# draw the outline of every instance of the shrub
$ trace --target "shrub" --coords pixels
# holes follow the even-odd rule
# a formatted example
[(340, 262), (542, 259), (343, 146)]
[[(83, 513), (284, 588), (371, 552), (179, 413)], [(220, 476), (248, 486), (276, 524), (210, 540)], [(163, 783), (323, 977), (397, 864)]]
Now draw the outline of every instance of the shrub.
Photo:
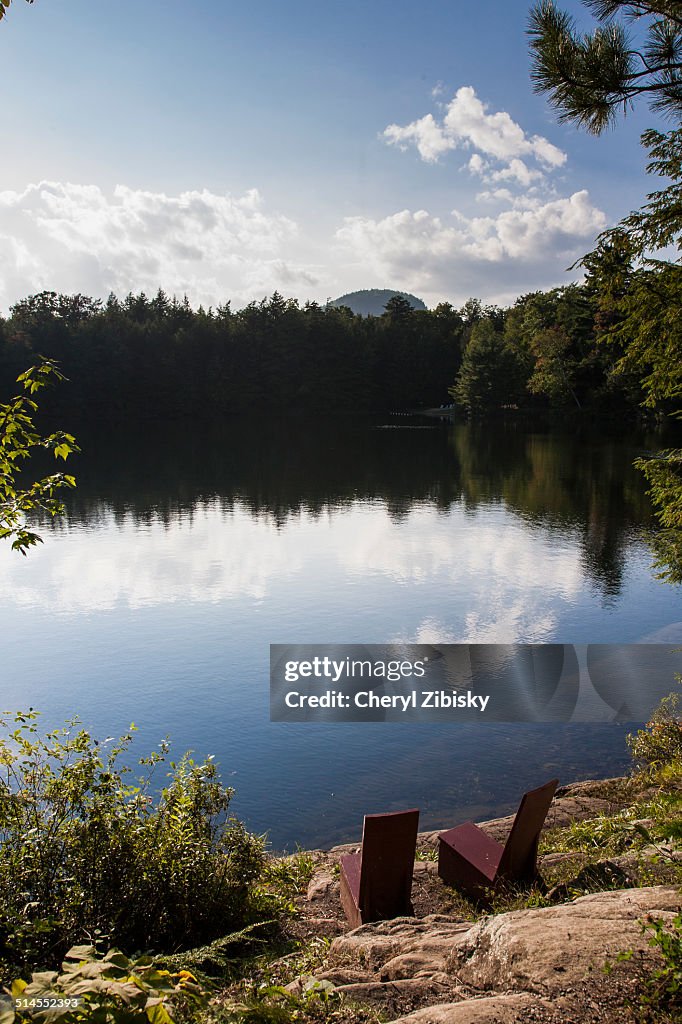
[(645, 728), (632, 735), (628, 735), (627, 741), (636, 764), (641, 768), (651, 770), (655, 772), (682, 760), (682, 718), (679, 711), (679, 695), (672, 693), (663, 699)]
[(53, 965), (69, 947), (87, 938), (127, 950), (162, 950), (168, 952), (204, 944), (252, 921), (255, 913), (251, 897), (264, 863), (263, 840), (248, 833), (240, 821), (227, 815), (233, 790), (221, 785), (211, 757), (199, 765), (187, 755), (177, 763), (170, 762), (166, 786), (154, 796), (152, 777), (169, 752), (167, 742), (158, 751), (138, 760), (145, 774), (137, 780), (123, 761), (131, 743), (133, 729), (119, 740), (99, 743), (75, 722), (39, 738), (35, 711), (0, 720), (8, 735), (0, 738), (0, 958), (13, 966)]
[(170, 972), (158, 969), (147, 956), (131, 961), (117, 949), (98, 957), (93, 946), (79, 946), (69, 950), (60, 972), (39, 972), (33, 974), (31, 982), (16, 980), (11, 987), (11, 995), (16, 1011), (9, 1006), (5, 1015), (7, 1021), (35, 1021), (71, 1024), (87, 1021), (97, 1024), (130, 1024), (137, 1021), (153, 1024), (172, 1024), (181, 1017), (186, 1021), (208, 1005), (209, 996), (189, 971)]

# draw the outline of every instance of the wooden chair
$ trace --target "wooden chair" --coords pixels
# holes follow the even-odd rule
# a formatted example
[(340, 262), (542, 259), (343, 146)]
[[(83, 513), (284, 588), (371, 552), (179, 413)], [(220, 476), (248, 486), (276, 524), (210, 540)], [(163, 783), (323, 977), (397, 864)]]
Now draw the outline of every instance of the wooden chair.
[(383, 920), (412, 914), (412, 907), (410, 897), (415, 856), (419, 813), (417, 808), (405, 811), (364, 816), (362, 848), (360, 853), (343, 856), (340, 861), (341, 877), (341, 902), (347, 918), (352, 928), (371, 921)]
[(554, 779), (542, 786), (524, 794), (505, 844), (500, 844), (470, 821), (439, 835), (438, 874), (445, 883), (461, 890), (478, 900), (486, 900), (487, 890), (495, 888), (499, 881), (532, 881), (537, 875), (537, 853), (539, 837), (559, 780)]

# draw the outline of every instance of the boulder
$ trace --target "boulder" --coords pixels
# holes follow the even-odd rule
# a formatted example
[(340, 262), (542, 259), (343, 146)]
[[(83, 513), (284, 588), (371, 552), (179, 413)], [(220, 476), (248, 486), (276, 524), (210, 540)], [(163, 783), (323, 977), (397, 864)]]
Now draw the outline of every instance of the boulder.
[(419, 1024), (527, 1024), (532, 1021), (560, 1022), (615, 1020), (619, 1017), (602, 1018), (600, 1007), (604, 999), (615, 1000), (617, 1010), (619, 994), (603, 970), (607, 961), (615, 962), (618, 952), (629, 950), (651, 953), (640, 923), (649, 914), (671, 921), (681, 904), (680, 892), (671, 885), (593, 893), (566, 904), (487, 916), (474, 923), (440, 914), (368, 924), (334, 938), (325, 967), (316, 977), (331, 983), (348, 998), (381, 1006), (390, 1019)]
[(607, 959), (613, 960), (620, 951), (647, 949), (647, 941), (638, 922), (650, 912), (671, 920), (680, 904), (680, 892), (673, 887), (659, 886), (594, 893), (560, 906), (518, 911), (484, 918), (471, 927), (454, 945), (446, 967), (459, 984), (481, 991), (521, 990), (546, 995), (558, 994), (582, 982), (592, 973), (601, 971)]
[(408, 977), (420, 972), (434, 973), (443, 969), (456, 940), (466, 933), (471, 926), (469, 922), (465, 922), (443, 915), (430, 915), (420, 919), (402, 918), (365, 925), (334, 939), (330, 951), (330, 960), (345, 963), (352, 962), (362, 965), (369, 975), (375, 975), (382, 981)]
[(529, 995), (521, 993), (500, 995), (465, 1000), (455, 1003), (438, 1004), (421, 1008), (406, 1016), (396, 1019), (395, 1024), (528, 1024), (530, 1011), (538, 1008), (538, 1001)]

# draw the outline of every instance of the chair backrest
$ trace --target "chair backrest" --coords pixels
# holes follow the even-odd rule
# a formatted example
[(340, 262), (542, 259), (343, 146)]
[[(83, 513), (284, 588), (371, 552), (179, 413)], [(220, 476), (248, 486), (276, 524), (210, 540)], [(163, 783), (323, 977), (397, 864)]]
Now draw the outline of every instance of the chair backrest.
[(406, 811), (368, 815), (364, 819), (362, 847), (361, 872), (358, 903), (364, 920), (382, 919), (409, 913), (410, 907), (410, 896), (416, 849), (419, 813), (418, 809), (411, 809)]
[(559, 781), (554, 779), (544, 785), (525, 794), (522, 799), (504, 848), (498, 869), (498, 875), (521, 879), (532, 877), (535, 872), (539, 836), (541, 831)]

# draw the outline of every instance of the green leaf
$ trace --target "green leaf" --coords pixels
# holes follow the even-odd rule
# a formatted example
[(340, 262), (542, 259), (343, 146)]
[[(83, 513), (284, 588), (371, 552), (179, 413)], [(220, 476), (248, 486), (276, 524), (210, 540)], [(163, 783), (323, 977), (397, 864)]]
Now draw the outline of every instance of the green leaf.
[(150, 1024), (174, 1024), (173, 1019), (168, 1012), (162, 1003), (157, 1003), (156, 1005), (148, 1006), (145, 1012)]
[(57, 972), (45, 971), (33, 973), (31, 982), (26, 988), (24, 994), (27, 998), (34, 997), (38, 997), (42, 995), (51, 993), (55, 982), (58, 976)]
[(92, 945), (86, 945), (84, 944), (71, 947), (65, 955), (65, 959), (69, 960), (86, 961), (91, 959), (95, 954), (95, 947)]

